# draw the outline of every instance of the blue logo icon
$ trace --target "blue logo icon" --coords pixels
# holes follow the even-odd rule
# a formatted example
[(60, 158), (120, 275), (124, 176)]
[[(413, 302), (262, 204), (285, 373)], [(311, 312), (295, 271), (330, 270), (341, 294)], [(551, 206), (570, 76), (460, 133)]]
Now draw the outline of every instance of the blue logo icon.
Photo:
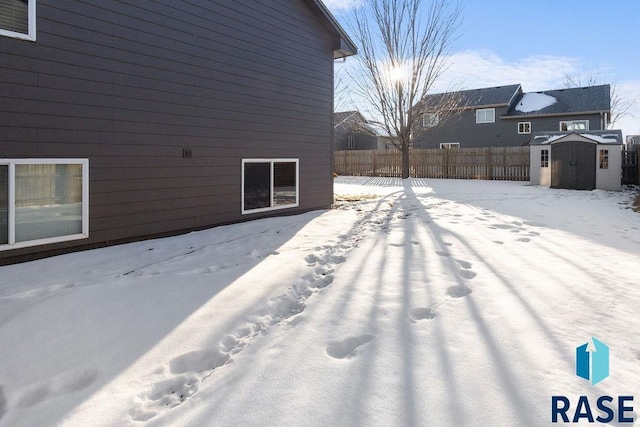
[(588, 342), (576, 348), (576, 375), (591, 382), (591, 386), (597, 384), (609, 376), (609, 347), (594, 337), (592, 337), (592, 343)]

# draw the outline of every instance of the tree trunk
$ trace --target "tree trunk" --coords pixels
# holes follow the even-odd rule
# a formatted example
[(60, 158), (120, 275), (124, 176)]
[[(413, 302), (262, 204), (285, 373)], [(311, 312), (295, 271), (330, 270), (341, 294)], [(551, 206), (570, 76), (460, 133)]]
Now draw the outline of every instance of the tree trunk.
[(409, 149), (408, 145), (403, 144), (402, 151), (401, 149), (402, 155), (402, 179), (406, 179), (409, 178), (410, 172), (410, 166), (409, 162), (410, 158), (409, 153)]

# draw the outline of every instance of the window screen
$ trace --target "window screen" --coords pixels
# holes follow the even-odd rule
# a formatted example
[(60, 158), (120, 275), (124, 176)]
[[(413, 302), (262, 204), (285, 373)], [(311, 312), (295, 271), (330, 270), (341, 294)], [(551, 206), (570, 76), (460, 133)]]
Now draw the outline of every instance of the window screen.
[(0, 244), (8, 244), (8, 207), (9, 203), (8, 190), (8, 171), (9, 167), (6, 165), (0, 165)]
[(242, 214), (288, 208), (298, 206), (299, 183), (298, 179), (298, 159), (242, 159), (243, 183)]
[(297, 186), (296, 177), (296, 162), (274, 162), (274, 205), (287, 205), (296, 203), (296, 190)]
[(48, 238), (73, 235), (82, 233), (82, 165), (76, 164), (20, 164), (15, 166), (15, 239), (17, 243)]
[(28, 0), (0, 0), (0, 29), (25, 34), (29, 34), (28, 4)]
[(247, 210), (263, 208), (267, 208), (271, 206), (271, 163), (250, 163), (248, 162), (244, 164), (244, 209)]

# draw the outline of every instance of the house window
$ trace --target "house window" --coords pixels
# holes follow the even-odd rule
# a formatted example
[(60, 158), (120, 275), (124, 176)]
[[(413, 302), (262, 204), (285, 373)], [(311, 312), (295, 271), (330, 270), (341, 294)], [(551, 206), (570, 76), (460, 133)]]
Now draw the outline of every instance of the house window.
[(530, 134), (531, 132), (531, 122), (519, 122), (518, 125), (518, 134)]
[(89, 233), (88, 220), (88, 160), (34, 159), (18, 159), (12, 160), (0, 159), (0, 250), (5, 250), (87, 238)]
[(423, 117), (423, 127), (432, 127), (437, 126), (439, 122), (439, 118), (437, 113), (426, 113)]
[(299, 187), (298, 182), (299, 171), (298, 166), (298, 159), (242, 159), (242, 214), (259, 212), (294, 207), (298, 206)]
[(549, 151), (548, 149), (545, 149), (541, 150), (541, 167), (546, 168), (550, 167), (549, 166)]
[(347, 149), (355, 149), (355, 136), (347, 136)]
[(452, 143), (440, 143), (440, 148), (443, 149), (460, 148), (460, 143), (456, 142)]
[(560, 131), (578, 131), (589, 130), (589, 120), (577, 120), (573, 121), (560, 121)]
[(489, 108), (487, 109), (480, 109), (476, 110), (476, 123), (491, 123), (495, 122), (495, 108)]
[(599, 153), (599, 168), (602, 169), (608, 169), (608, 159), (609, 155), (608, 150), (600, 150)]
[(35, 41), (36, 7), (36, 0), (0, 0), (0, 35), (28, 40)]

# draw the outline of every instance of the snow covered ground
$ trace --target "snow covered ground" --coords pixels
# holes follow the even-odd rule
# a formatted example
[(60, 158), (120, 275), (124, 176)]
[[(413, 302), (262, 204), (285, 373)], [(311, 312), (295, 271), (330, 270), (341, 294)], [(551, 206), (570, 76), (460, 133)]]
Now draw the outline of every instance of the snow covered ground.
[[(589, 396), (596, 417), (595, 399), (603, 394), (636, 396), (625, 416), (640, 420), (640, 215), (629, 209), (633, 192), (564, 191), (511, 182), (337, 177), (337, 209), (238, 224), (180, 236), (101, 249), (0, 268), (0, 426), (97, 425), (239, 426), (244, 425), (514, 426), (551, 424), (551, 396), (564, 394), (575, 405), (579, 395)], [(575, 375), (575, 349), (593, 336), (610, 346), (610, 377), (594, 386)]]

